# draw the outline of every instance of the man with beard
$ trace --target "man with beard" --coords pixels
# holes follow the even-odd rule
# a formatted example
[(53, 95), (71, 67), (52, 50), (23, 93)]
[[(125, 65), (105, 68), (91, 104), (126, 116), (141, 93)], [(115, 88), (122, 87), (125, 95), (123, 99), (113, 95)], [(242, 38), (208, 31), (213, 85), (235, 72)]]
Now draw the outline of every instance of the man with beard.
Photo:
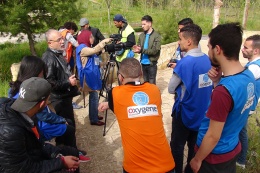
[(114, 24), (118, 29), (118, 34), (121, 34), (122, 38), (121, 37), (120, 44), (121, 44), (123, 48), (119, 51), (116, 51), (116, 61), (119, 62), (119, 66), (121, 62), (121, 61), (126, 58), (133, 58), (134, 56), (134, 54), (131, 49), (136, 43), (135, 38), (135, 32), (133, 28), (129, 25), (127, 21), (121, 14), (118, 14), (113, 17)]
[(201, 28), (198, 25), (192, 24), (184, 27), (180, 29), (179, 35), (179, 39), (178, 43), (180, 46), (181, 50), (186, 52), (185, 56), (179, 61), (174, 69), (174, 72), (170, 81), (168, 85), (168, 89), (169, 93), (177, 95), (174, 104), (172, 114), (172, 128), (171, 141), (170, 143), (173, 156), (176, 162), (176, 173), (182, 173), (183, 169), (183, 161), (184, 147), (187, 141), (188, 151), (187, 164), (185, 168), (185, 173), (192, 173), (189, 163), (194, 155), (194, 148), (197, 137), (197, 135), (200, 124), (208, 105), (208, 103), (212, 89), (212, 82), (209, 78), (207, 74), (208, 70), (210, 70), (210, 61), (207, 55), (201, 52), (201, 48), (198, 48), (198, 44), (201, 38), (202, 34)]
[[(250, 111), (250, 115), (254, 113), (257, 105), (260, 94), (260, 46), (260, 35), (255, 35), (248, 37), (244, 43), (242, 50), (243, 57), (248, 59), (249, 62), (247, 63), (245, 67), (249, 69), (253, 74), (256, 81), (256, 89), (255, 93), (254, 106), (252, 107), (252, 111)], [(241, 143), (242, 149), (237, 161), (237, 165), (245, 169), (247, 151), (248, 149), (248, 141), (247, 128), (247, 124), (246, 124), (241, 131), (239, 135), (239, 138)]]
[(75, 171), (79, 166), (79, 158), (72, 156), (63, 156), (59, 155), (60, 149), (50, 144), (43, 145), (39, 140), (39, 134), (33, 120), (32, 120), (36, 113), (41, 112), (46, 107), (49, 96), (51, 92), (51, 84), (43, 78), (37, 77), (33, 77), (24, 81), (21, 85), (18, 98), (14, 101), (13, 99), (5, 99), (3, 97), (0, 101), (0, 114), (1, 118), (0, 125), (0, 153), (1, 151), (0, 160), (0, 172), (24, 172), (28, 173), (43, 172), (54, 172), (59, 171), (65, 168), (69, 169), (69, 171)]
[(214, 85), (214, 89), (211, 96), (211, 100), (205, 116), (201, 123), (195, 148), (196, 156), (191, 160), (190, 164), (194, 172), (206, 173), (210, 172), (219, 173), (225, 173), (236, 172), (236, 160), (241, 149), (241, 145), (239, 141), (239, 133), (246, 123), (248, 116), (254, 101), (255, 85), (255, 80), (253, 75), (249, 70), (244, 68), (239, 61), (239, 53), (242, 40), (242, 27), (237, 23), (230, 23), (228, 24), (219, 25), (210, 32), (209, 35), (208, 47), (209, 49), (208, 53), (213, 66), (208, 73)]
[(144, 31), (144, 32), (140, 34), (138, 41), (138, 44), (133, 46), (133, 51), (136, 53), (141, 53), (141, 57), (140, 61), (142, 65), (143, 77), (145, 82), (150, 82), (148, 83), (156, 84), (157, 64), (158, 59), (159, 59), (161, 47), (161, 37), (159, 33), (155, 31), (152, 27), (152, 24), (153, 20), (151, 16), (147, 15), (146, 15), (141, 18), (142, 23), (142, 27)]

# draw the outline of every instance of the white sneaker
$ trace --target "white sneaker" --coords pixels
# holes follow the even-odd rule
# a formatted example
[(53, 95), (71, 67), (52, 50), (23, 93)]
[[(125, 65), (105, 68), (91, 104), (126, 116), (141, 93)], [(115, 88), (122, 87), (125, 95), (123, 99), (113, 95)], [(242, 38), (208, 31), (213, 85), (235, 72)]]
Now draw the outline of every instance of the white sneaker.
[(236, 161), (236, 165), (242, 168), (243, 169), (245, 169), (245, 164), (241, 164), (237, 162)]

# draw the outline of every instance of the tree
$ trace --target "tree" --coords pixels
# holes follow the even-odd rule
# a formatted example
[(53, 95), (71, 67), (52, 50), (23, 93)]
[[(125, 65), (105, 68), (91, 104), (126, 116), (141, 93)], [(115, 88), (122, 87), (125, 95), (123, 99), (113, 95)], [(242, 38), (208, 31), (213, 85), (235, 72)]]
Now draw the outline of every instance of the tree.
[(108, 16), (109, 32), (111, 33), (111, 27), (110, 14), (110, 9), (112, 0), (105, 0), (107, 6)]
[(244, 12), (243, 16), (243, 20), (242, 25), (243, 29), (246, 29), (246, 25), (248, 16), (248, 12), (250, 4), (250, 0), (244, 0), (246, 1), (245, 4)]
[(219, 21), (220, 12), (220, 8), (223, 4), (224, 3), (220, 0), (215, 0), (214, 10), (213, 21), (213, 28), (214, 28), (218, 25)]
[(35, 34), (40, 33), (44, 33), (50, 28), (57, 28), (62, 25), (67, 21), (78, 20), (79, 17), (83, 9), (78, 9), (76, 5), (76, 0), (65, 0), (67, 1), (51, 0), (0, 0), (0, 12), (1, 10), (0, 17), (1, 18), (0, 25), (0, 32), (10, 32), (14, 37), (20, 33), (25, 33), (28, 37), (30, 50), (32, 55), (36, 55), (35, 44)]

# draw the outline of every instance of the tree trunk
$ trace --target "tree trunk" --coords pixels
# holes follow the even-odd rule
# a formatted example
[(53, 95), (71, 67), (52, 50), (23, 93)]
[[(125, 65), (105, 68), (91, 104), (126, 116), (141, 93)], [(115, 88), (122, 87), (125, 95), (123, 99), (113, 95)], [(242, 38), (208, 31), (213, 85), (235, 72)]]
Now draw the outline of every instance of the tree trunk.
[(31, 30), (30, 29), (29, 24), (26, 22), (24, 26), (24, 27), (26, 31), (26, 32), (29, 42), (30, 51), (33, 56), (37, 56), (34, 42), (34, 36)]
[(246, 1), (245, 4), (244, 12), (243, 16), (243, 20), (242, 25), (243, 29), (246, 29), (246, 27), (248, 16), (248, 12), (250, 5), (250, 0), (244, 0)]
[(112, 0), (106, 0), (107, 7), (108, 13), (108, 18), (109, 30), (109, 34), (111, 34), (111, 27), (110, 14), (110, 8)]
[(220, 13), (220, 8), (223, 4), (222, 0), (215, 0), (214, 10), (213, 19), (213, 28), (214, 28), (218, 25), (219, 21)]

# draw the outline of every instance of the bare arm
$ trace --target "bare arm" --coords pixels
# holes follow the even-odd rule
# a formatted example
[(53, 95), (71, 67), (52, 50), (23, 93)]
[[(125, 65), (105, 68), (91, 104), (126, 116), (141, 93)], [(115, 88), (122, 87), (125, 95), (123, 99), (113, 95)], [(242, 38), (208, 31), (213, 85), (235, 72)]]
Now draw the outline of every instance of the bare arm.
[(195, 173), (197, 173), (199, 170), (201, 166), (202, 162), (212, 151), (217, 144), (220, 138), (225, 122), (219, 122), (214, 120), (210, 120), (208, 131), (207, 130), (206, 134), (203, 139), (200, 147), (194, 158), (191, 160), (190, 164), (194, 172)]

